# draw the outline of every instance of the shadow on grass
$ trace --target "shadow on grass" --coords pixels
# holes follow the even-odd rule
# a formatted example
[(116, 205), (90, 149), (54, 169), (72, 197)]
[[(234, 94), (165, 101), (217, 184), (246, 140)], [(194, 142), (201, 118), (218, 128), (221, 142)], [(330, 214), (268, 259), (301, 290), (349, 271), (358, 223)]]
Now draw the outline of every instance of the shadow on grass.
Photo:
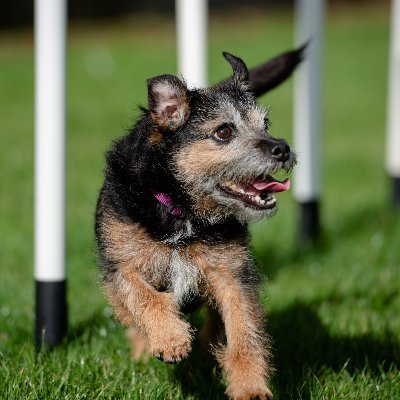
[[(274, 339), (274, 362), (278, 372), (272, 381), (276, 398), (291, 399), (310, 399), (312, 386), (320, 373), (327, 369), (338, 373), (345, 367), (348, 373), (367, 369), (368, 373), (379, 376), (383, 371), (389, 370), (391, 364), (400, 364), (400, 347), (397, 339), (389, 333), (384, 334), (378, 338), (368, 334), (351, 337), (333, 335), (322, 324), (317, 312), (318, 301), (307, 303), (295, 303), (284, 309), (268, 315), (268, 331)], [(257, 256), (263, 266), (268, 259), (268, 264), (273, 266), (272, 274), (281, 268), (289, 267), (323, 256), (330, 256), (339, 240), (352, 240), (355, 235), (380, 230), (394, 225), (399, 219), (388, 210), (377, 210), (371, 207), (362, 209), (348, 216), (344, 216), (342, 222), (334, 226), (329, 232), (325, 232), (317, 246), (293, 250), (281, 255), (278, 250), (271, 248), (259, 250)], [(208, 354), (201, 350), (198, 343), (194, 343), (193, 350), (188, 360), (170, 369), (173, 381), (180, 386), (184, 398), (203, 399), (226, 399), (224, 393), (225, 387), (215, 360)], [(106, 318), (100, 313), (74, 327), (69, 334), (69, 341), (78, 341), (94, 334), (107, 322)], [(382, 295), (380, 307), (385, 307), (398, 297), (394, 291)], [(344, 299), (328, 297), (323, 299), (332, 302), (340, 302)], [(270, 268), (267, 275), (271, 275)]]
[[(400, 347), (397, 339), (388, 333), (381, 338), (377, 338), (367, 334), (353, 337), (333, 336), (322, 324), (316, 312), (317, 304), (298, 303), (268, 316), (268, 331), (274, 339), (274, 362), (277, 372), (272, 383), (276, 399), (310, 399), (312, 387), (316, 376), (327, 369), (338, 373), (345, 368), (349, 374), (367, 369), (369, 374), (379, 376), (390, 369), (391, 364), (400, 364)], [(195, 342), (193, 351), (188, 360), (174, 368), (173, 377), (181, 387), (184, 398), (203, 399), (226, 399), (224, 393), (225, 385), (220, 377), (221, 375), (215, 361), (210, 355), (206, 355)]]
[(400, 347), (397, 339), (388, 333), (381, 338), (376, 338), (371, 335), (364, 335), (352, 337), (343, 337), (331, 335), (322, 324), (315, 310), (315, 305), (297, 303), (279, 312), (270, 314), (268, 318), (268, 330), (274, 339), (274, 355), (277, 372), (274, 383), (279, 398), (310, 399), (310, 387), (312, 383), (309, 379), (310, 373), (318, 374), (321, 369), (329, 369), (339, 373), (346, 365), (346, 371), (352, 373), (367, 368), (369, 373), (373, 375), (380, 375), (382, 371), (389, 370), (391, 364), (400, 362)]
[(214, 358), (200, 347), (199, 343), (195, 342), (189, 358), (184, 362), (176, 366), (174, 370), (174, 378), (180, 386), (182, 390), (183, 398), (191, 398), (200, 400), (205, 399), (226, 400), (227, 398), (224, 393), (226, 387), (222, 380), (221, 373)]
[[(400, 346), (398, 340), (390, 333), (382, 334), (379, 338), (368, 334), (351, 337), (333, 336), (322, 324), (316, 311), (319, 305), (317, 301), (307, 303), (296, 303), (285, 309), (268, 315), (268, 331), (274, 339), (274, 355), (277, 374), (273, 381), (277, 398), (309, 399), (313, 375), (326, 368), (339, 373), (345, 366), (348, 373), (365, 369), (371, 374), (379, 375), (390, 368), (390, 363), (400, 365)], [(362, 235), (365, 242), (366, 234), (372, 236), (377, 232), (385, 232), (386, 235), (395, 237), (400, 219), (400, 213), (389, 208), (376, 208), (371, 207), (360, 207), (357, 211), (343, 215), (341, 219), (324, 231), (320, 239), (314, 246), (302, 247), (294, 247), (291, 251), (281, 254), (279, 249), (267, 246), (256, 251), (256, 255), (262, 271), (272, 278), (281, 268), (292, 268), (294, 273), (296, 267), (323, 258), (334, 256), (337, 244), (343, 241), (354, 241), (356, 247), (359, 242), (358, 237)], [(376, 307), (385, 308), (398, 298), (398, 291), (391, 290), (380, 294)], [(343, 298), (333, 298), (332, 294), (323, 301), (342, 302)], [(352, 302), (352, 298), (347, 297), (346, 301)]]
[[(318, 301), (309, 303), (295, 303), (285, 309), (269, 314), (267, 330), (274, 339), (274, 363), (277, 369), (276, 375), (273, 379), (272, 385), (276, 399), (310, 399), (312, 387), (321, 371), (331, 370), (339, 373), (345, 366), (348, 373), (367, 369), (369, 374), (378, 376), (384, 371), (389, 370), (391, 364), (400, 364), (400, 347), (397, 339), (389, 333), (378, 338), (371, 335), (347, 336), (336, 336), (330, 333), (323, 325), (316, 311), (319, 306)], [(190, 358), (178, 365), (169, 368), (172, 381), (181, 388), (183, 398), (222, 400), (227, 398), (224, 394), (225, 388), (219, 368), (210, 353), (204, 351), (196, 340)], [(99, 312), (70, 328), (67, 341), (69, 345), (75, 342), (89, 342), (92, 336), (98, 336), (98, 330), (110, 320)], [(197, 320), (194, 325), (200, 326), (202, 318), (197, 316)], [(115, 341), (114, 337), (105, 340)], [(114, 347), (122, 344), (113, 343)]]

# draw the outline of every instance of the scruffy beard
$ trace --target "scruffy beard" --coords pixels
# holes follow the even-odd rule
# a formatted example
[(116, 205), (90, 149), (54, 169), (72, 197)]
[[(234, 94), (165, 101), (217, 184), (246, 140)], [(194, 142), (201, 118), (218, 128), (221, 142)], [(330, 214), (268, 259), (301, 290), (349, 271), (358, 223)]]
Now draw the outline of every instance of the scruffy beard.
[(219, 184), (213, 182), (203, 183), (201, 189), (196, 187), (188, 188), (188, 192), (192, 198), (193, 210), (197, 217), (209, 223), (214, 224), (225, 220), (234, 217), (243, 224), (255, 222), (265, 218), (269, 218), (275, 215), (277, 211), (277, 205), (276, 200), (271, 208), (257, 208), (237, 198), (230, 196), (221, 189)]
[[(284, 170), (289, 173), (295, 162), (295, 155), (292, 153), (290, 158), (284, 163), (278, 162), (262, 155), (252, 152), (242, 154), (240, 159), (235, 160), (219, 168), (204, 170), (194, 168), (198, 173), (194, 173), (191, 169), (180, 168), (175, 163), (174, 168), (178, 180), (192, 200), (193, 210), (197, 217), (210, 223), (215, 223), (233, 217), (242, 223), (255, 222), (265, 218), (269, 218), (276, 214), (277, 210), (276, 192), (288, 190), (291, 182), (287, 179), (281, 182), (276, 179), (271, 175)], [(184, 159), (185, 168), (187, 163)]]
[(227, 216), (232, 216), (239, 220), (240, 222), (245, 223), (249, 223), (256, 222), (260, 220), (265, 218), (269, 218), (275, 215), (277, 211), (277, 203), (275, 197), (273, 203), (270, 208), (257, 208), (241, 200), (228, 196), (221, 191), (216, 191), (211, 195), (219, 205), (220, 207), (224, 207), (227, 213)]

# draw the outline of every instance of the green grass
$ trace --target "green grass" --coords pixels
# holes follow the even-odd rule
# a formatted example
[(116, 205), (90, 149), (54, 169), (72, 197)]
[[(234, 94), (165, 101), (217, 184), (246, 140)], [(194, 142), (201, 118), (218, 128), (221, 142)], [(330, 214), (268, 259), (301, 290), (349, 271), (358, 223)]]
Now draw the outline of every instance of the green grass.
[[(0, 399), (223, 399), (223, 381), (215, 365), (196, 354), (179, 366), (169, 366), (152, 359), (148, 364), (131, 362), (123, 330), (112, 318), (98, 285), (93, 232), (93, 215), (97, 193), (102, 181), (103, 154), (112, 139), (120, 135), (137, 114), (137, 105), (146, 102), (145, 78), (175, 71), (174, 25), (169, 19), (145, 16), (111, 23), (73, 26), (70, 31), (68, 67), (68, 173), (67, 256), (69, 287), (69, 329), (67, 341), (55, 351), (36, 354), (33, 345), (33, 145), (33, 53), (31, 32), (0, 32), (0, 229), (2, 233), (0, 259)], [(267, 277), (262, 289), (269, 330), (274, 340), (274, 358), (278, 372), (270, 384), (278, 399), (400, 399), (400, 215), (388, 207), (388, 182), (384, 170), (384, 146), (389, 12), (385, 7), (369, 8), (358, 7), (330, 11), (326, 33), (323, 159), (324, 186), (322, 208), (323, 236), (316, 248), (299, 248), (296, 242), (297, 207), (290, 195), (281, 195), (280, 211), (275, 218), (252, 227), (254, 249), (261, 268)], [(241, 55), (251, 66), (292, 46), (292, 18), (288, 13), (248, 12), (214, 16), (210, 24), (210, 81), (215, 82), (227, 75), (230, 69), (220, 55), (222, 49)], [(261, 100), (272, 107), (273, 134), (290, 140), (292, 129), (291, 81)]]

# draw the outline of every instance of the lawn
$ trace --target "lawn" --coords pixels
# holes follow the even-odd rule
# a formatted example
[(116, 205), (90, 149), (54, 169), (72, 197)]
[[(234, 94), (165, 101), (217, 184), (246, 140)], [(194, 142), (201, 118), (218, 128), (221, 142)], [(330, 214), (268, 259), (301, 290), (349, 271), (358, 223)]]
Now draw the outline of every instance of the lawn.
[[(0, 260), (0, 399), (224, 399), (223, 379), (214, 364), (194, 351), (192, 356), (180, 366), (170, 366), (153, 359), (145, 363), (132, 363), (122, 327), (115, 322), (99, 288), (93, 228), (93, 216), (98, 190), (102, 182), (103, 156), (112, 139), (122, 134), (138, 114), (138, 105), (146, 103), (146, 78), (164, 73), (175, 73), (174, 22), (167, 18), (144, 15), (111, 22), (72, 24), (69, 34), (68, 81), (68, 131), (67, 258), (69, 294), (69, 333), (64, 344), (52, 352), (36, 354), (33, 345), (34, 304), (33, 279), (33, 40), (30, 30), (0, 32), (0, 229), (2, 233)], [(382, 6), (330, 9), (327, 24), (324, 75), (324, 105), (322, 235), (320, 242), (313, 248), (300, 248), (297, 243), (297, 208), (291, 194), (280, 195), (280, 211), (274, 218), (251, 227), (255, 255), (266, 278), (261, 289), (268, 318), (267, 328), (274, 340), (274, 361), (278, 372), (270, 384), (277, 399), (400, 399), (400, 213), (390, 209), (388, 180), (384, 170), (384, 147), (389, 20), (389, 10)], [(220, 53), (226, 50), (243, 57), (250, 66), (291, 47), (293, 34), (292, 17), (289, 13), (245, 10), (239, 13), (226, 13), (213, 16), (210, 23), (210, 82), (218, 81), (230, 72)], [(292, 85), (290, 81), (261, 99), (262, 103), (271, 106), (272, 133), (291, 142), (292, 122)], [(201, 321), (201, 313), (194, 320)]]

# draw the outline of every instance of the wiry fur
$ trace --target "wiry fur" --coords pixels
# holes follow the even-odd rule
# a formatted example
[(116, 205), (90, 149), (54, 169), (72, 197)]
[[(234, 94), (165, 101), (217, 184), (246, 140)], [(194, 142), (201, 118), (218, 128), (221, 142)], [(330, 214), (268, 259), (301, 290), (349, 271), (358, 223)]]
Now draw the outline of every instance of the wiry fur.
[[(247, 68), (242, 60), (225, 53), (234, 71), (232, 80), (208, 89), (188, 90), (184, 82), (169, 74), (148, 80), (149, 107), (128, 134), (115, 142), (107, 154), (106, 177), (100, 193), (96, 214), (96, 231), (104, 289), (118, 319), (130, 329), (131, 340), (137, 342), (136, 357), (147, 348), (155, 356), (167, 362), (178, 362), (189, 355), (193, 330), (181, 314), (205, 300), (209, 310), (201, 340), (211, 343), (228, 380), (227, 394), (233, 399), (272, 398), (266, 382), (271, 372), (269, 342), (263, 328), (264, 320), (258, 297), (259, 277), (247, 244), (247, 223), (274, 214), (275, 208), (253, 206), (223, 191), (220, 185), (228, 181), (250, 184), (258, 178), (282, 169), (289, 171), (295, 162), (294, 154), (289, 152), (283, 157), (272, 156), (271, 147), (284, 142), (268, 135), (267, 111), (257, 105), (250, 89)], [(172, 215), (166, 206), (156, 199), (155, 193), (166, 193), (181, 211), (180, 216)], [(225, 343), (221, 342), (213, 323), (225, 326)], [(228, 126), (228, 140), (222, 140), (216, 133), (221, 127)]]

